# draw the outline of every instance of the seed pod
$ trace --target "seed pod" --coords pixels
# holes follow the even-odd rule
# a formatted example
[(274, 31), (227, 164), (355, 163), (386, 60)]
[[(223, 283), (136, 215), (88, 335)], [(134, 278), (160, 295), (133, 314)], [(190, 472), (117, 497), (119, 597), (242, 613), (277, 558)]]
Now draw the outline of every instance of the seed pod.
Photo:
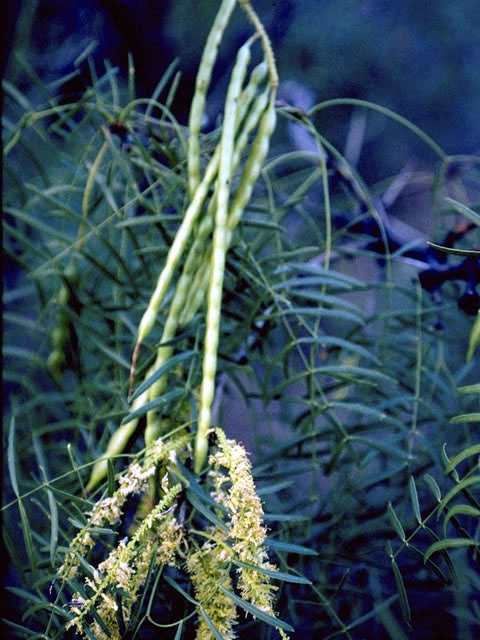
[(70, 330), (70, 318), (67, 309), (71, 303), (71, 289), (78, 281), (78, 273), (75, 263), (72, 262), (65, 271), (63, 280), (58, 293), (57, 300), (59, 307), (56, 327), (52, 330), (51, 339), (53, 348), (47, 360), (46, 366), (56, 381), (58, 382), (66, 360), (66, 356), (65, 352)]
[(136, 343), (133, 354), (130, 375), (130, 391), (132, 387), (136, 364), (141, 345), (153, 328), (163, 299), (171, 282), (174, 272), (191, 234), (202, 207), (211, 183), (217, 172), (220, 154), (218, 148), (209, 163), (204, 177), (199, 185), (187, 210), (168, 253), (165, 265), (159, 276), (157, 283), (146, 310), (141, 319), (138, 330)]
[[(266, 89), (257, 99), (237, 140), (232, 161), (232, 174), (240, 163), (241, 155), (247, 143), (249, 135), (261, 119), (259, 129), (251, 150), (250, 157), (245, 168), (241, 181), (228, 215), (227, 245), (230, 245), (232, 234), (241, 217), (244, 209), (250, 197), (252, 189), (258, 177), (269, 146), (269, 139), (275, 126), (275, 112), (273, 108), (273, 100), (270, 96), (269, 113), (265, 110), (268, 103), (270, 90)], [(178, 322), (183, 326), (192, 320), (204, 300), (208, 285), (210, 268), (210, 253), (204, 257), (202, 266), (197, 272), (193, 282), (183, 311)], [(202, 222), (201, 226), (205, 224), (207, 220), (206, 217)]]
[[(134, 432), (138, 424), (139, 418), (135, 418), (117, 428), (110, 438), (105, 452), (94, 465), (87, 485), (84, 491), (89, 492), (100, 482), (107, 476), (108, 459), (120, 454), (123, 452), (130, 438)], [(146, 391), (137, 398), (133, 403), (131, 409), (132, 412), (142, 407), (147, 401), (148, 392)], [(147, 376), (152, 372), (149, 369)]]
[(189, 186), (190, 195), (192, 198), (200, 181), (200, 155), (199, 134), (202, 122), (207, 93), (211, 78), (212, 71), (217, 57), (219, 45), (228, 22), (235, 5), (235, 0), (223, 0), (219, 9), (205, 45), (197, 75), (195, 92), (192, 102), (189, 121), (188, 162)]
[[(199, 215), (209, 188), (217, 171), (220, 158), (220, 146), (218, 146), (208, 165), (204, 177), (195, 192), (167, 257), (166, 264), (160, 275), (148, 306), (142, 318), (139, 326), (137, 340), (132, 358), (131, 381), (130, 387), (132, 387), (133, 376), (140, 346), (152, 329), (155, 323), (161, 303), (172, 278), (174, 270), (183, 251), (193, 228), (194, 223)], [(260, 63), (253, 70), (248, 84), (241, 94), (239, 99), (240, 105), (235, 116), (235, 130), (239, 125), (246, 113), (260, 82), (264, 79), (266, 72), (266, 63)], [(213, 206), (208, 209), (207, 215), (196, 230), (193, 252), (198, 252), (202, 250), (201, 244), (213, 227)], [(249, 117), (247, 122), (243, 128), (243, 139), (247, 142), (249, 131), (245, 130), (250, 127), (251, 117)], [(253, 39), (250, 39), (244, 46), (242, 55), (249, 58), (249, 48)], [(196, 266), (191, 260), (189, 267), (193, 272)], [(242, 73), (244, 77), (248, 63), (248, 58)], [(211, 204), (215, 204), (213, 197)]]
[(264, 160), (268, 152), (271, 137), (275, 128), (276, 121), (275, 102), (275, 92), (272, 91), (269, 103), (259, 123), (259, 129), (244, 169), (239, 187), (237, 191), (228, 216), (227, 244), (230, 244), (232, 235), (234, 230), (241, 218), (244, 209), (250, 198), (254, 186), (260, 174)]
[(228, 205), (231, 181), (231, 167), (234, 144), (235, 121), (237, 110), (237, 101), (250, 56), (250, 39), (238, 52), (227, 93), (222, 130), (219, 172), (217, 181), (218, 189), (211, 267), (208, 297), (208, 304), (204, 345), (203, 375), (201, 389), (200, 408), (195, 448), (195, 470), (198, 474), (204, 465), (208, 444), (208, 431), (210, 427), (211, 407), (213, 402), (221, 308), (221, 302), (227, 245), (226, 238), (228, 215)]

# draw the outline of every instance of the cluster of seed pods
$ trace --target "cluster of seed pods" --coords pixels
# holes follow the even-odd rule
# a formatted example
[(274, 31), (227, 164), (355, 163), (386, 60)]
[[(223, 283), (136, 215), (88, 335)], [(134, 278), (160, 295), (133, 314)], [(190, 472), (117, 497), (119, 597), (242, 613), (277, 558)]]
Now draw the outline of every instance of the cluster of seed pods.
[[(154, 327), (167, 292), (174, 287), (155, 361), (146, 373), (146, 379), (166, 364), (173, 354), (171, 343), (178, 329), (192, 320), (206, 298), (207, 302), (200, 403), (195, 448), (195, 471), (200, 473), (206, 461), (211, 418), (211, 409), (214, 397), (223, 286), (226, 255), (234, 233), (262, 169), (276, 121), (275, 98), (278, 81), (273, 54), (267, 35), (248, 0), (238, 1), (253, 24), (256, 31), (237, 52), (227, 91), (219, 142), (202, 172), (200, 133), (208, 91), (221, 40), (237, 0), (222, 0), (203, 52), (197, 76), (195, 93), (191, 107), (187, 156), (189, 204), (169, 250), (148, 305), (140, 321), (132, 360), (130, 389), (132, 389), (140, 347)], [(136, 418), (120, 427), (119, 432), (113, 434), (105, 455), (94, 467), (88, 488), (92, 487), (106, 475), (106, 458), (120, 453), (139, 422)], [(143, 394), (134, 394), (133, 411), (161, 396), (166, 391), (167, 379), (165, 375), (157, 378)], [(154, 409), (148, 411), (145, 438), (146, 446), (151, 445), (164, 429), (161, 413)], [(248, 73), (252, 46), (257, 39), (261, 40), (264, 59)], [(237, 187), (231, 190), (234, 176)], [(183, 258), (183, 268), (178, 267)]]

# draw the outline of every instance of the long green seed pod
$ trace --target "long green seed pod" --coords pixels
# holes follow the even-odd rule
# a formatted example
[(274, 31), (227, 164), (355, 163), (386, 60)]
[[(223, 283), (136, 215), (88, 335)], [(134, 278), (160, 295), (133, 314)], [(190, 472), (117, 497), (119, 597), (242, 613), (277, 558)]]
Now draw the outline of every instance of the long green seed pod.
[[(156, 361), (151, 369), (152, 373), (162, 367), (170, 358), (173, 352), (173, 346), (169, 345), (163, 346), (168, 342), (174, 338), (178, 325), (178, 319), (185, 302), (190, 284), (191, 278), (187, 273), (185, 276), (180, 278), (173, 297), (162, 335), (160, 347), (158, 347)], [(147, 412), (147, 422), (145, 432), (145, 443), (148, 447), (161, 435), (162, 427), (161, 417), (158, 415), (156, 410)], [(154, 400), (163, 394), (165, 390), (167, 382), (167, 376), (163, 374), (148, 390), (148, 400)]]
[(208, 306), (204, 347), (203, 371), (197, 436), (195, 444), (195, 471), (199, 474), (205, 461), (208, 445), (208, 431), (210, 427), (211, 407), (213, 402), (222, 296), (225, 261), (227, 247), (226, 238), (231, 177), (231, 167), (234, 145), (235, 122), (237, 110), (237, 104), (243, 80), (250, 57), (250, 40), (239, 50), (228, 88), (222, 129), (216, 216), (215, 221), (216, 225), (213, 240), (212, 264), (208, 300)]
[(275, 128), (276, 123), (275, 100), (275, 91), (272, 91), (269, 103), (260, 121), (257, 135), (251, 149), (250, 155), (245, 165), (240, 184), (237, 191), (228, 215), (227, 244), (230, 244), (232, 235), (241, 218), (244, 209), (250, 198), (254, 186), (259, 176), (266, 156), (268, 152), (271, 137)]
[[(52, 344), (53, 348), (47, 360), (46, 366), (50, 371), (55, 379), (59, 381), (61, 372), (66, 359), (65, 352), (65, 346), (69, 332), (69, 323), (68, 316), (65, 312), (65, 308), (69, 305), (71, 295), (69, 286), (66, 282), (62, 282), (57, 298), (60, 305), (57, 321), (57, 325), (52, 332)], [(77, 233), (76, 249), (79, 251), (83, 248), (84, 238), (85, 221), (88, 215), (91, 196), (95, 179), (102, 161), (109, 146), (108, 141), (105, 141), (98, 152), (96, 157), (89, 171), (82, 199), (82, 220)], [(65, 277), (72, 285), (78, 283), (78, 276), (75, 262), (72, 262), (67, 268), (65, 272)]]
[[(260, 172), (269, 147), (269, 141), (275, 126), (274, 96), (268, 96), (269, 92), (265, 91), (257, 99), (255, 105), (250, 114), (244, 130), (238, 140), (233, 157), (233, 164), (238, 165), (241, 152), (245, 146), (242, 139), (243, 133), (249, 133), (260, 119), (259, 128), (243, 173), (240, 184), (234, 198), (228, 216), (227, 243), (229, 247), (233, 232), (241, 218), (244, 209), (251, 196), (251, 192)], [(209, 280), (210, 259), (207, 255), (204, 259), (204, 267), (198, 270), (191, 287), (189, 295), (179, 321), (181, 327), (192, 320), (205, 298)], [(264, 109), (269, 102), (268, 110)]]
[(250, 0), (239, 0), (241, 6), (254, 26), (262, 41), (263, 52), (269, 68), (270, 82), (274, 90), (275, 90), (278, 85), (278, 75), (273, 51), (270, 40), (261, 21), (251, 5)]
[(212, 181), (217, 173), (220, 155), (218, 148), (207, 166), (205, 175), (195, 193), (168, 253), (165, 265), (159, 276), (157, 283), (146, 310), (143, 315), (139, 325), (136, 342), (133, 354), (130, 375), (130, 390), (132, 386), (136, 363), (141, 345), (154, 326), (160, 306), (171, 281), (176, 267), (191, 234), (202, 207)]
[[(140, 346), (150, 332), (154, 325), (161, 303), (172, 278), (175, 267), (191, 232), (194, 223), (197, 219), (211, 183), (217, 173), (220, 156), (220, 146), (218, 146), (208, 165), (203, 179), (199, 185), (186, 212), (181, 226), (178, 231), (173, 244), (168, 254), (166, 264), (158, 279), (156, 287), (139, 325), (137, 340), (132, 360), (131, 383)], [(239, 101), (240, 105), (235, 123), (236, 128), (245, 115), (257, 88), (266, 75), (266, 63), (260, 63), (252, 72), (249, 83), (241, 95)], [(201, 236), (206, 237), (212, 228), (213, 224), (205, 232), (199, 232)], [(249, 39), (245, 46), (249, 47), (253, 39)], [(199, 250), (198, 242), (195, 251)]]
[(223, 0), (215, 19), (205, 45), (197, 75), (195, 93), (192, 101), (189, 122), (189, 135), (187, 160), (188, 164), (189, 191), (191, 198), (200, 182), (200, 155), (199, 134), (202, 122), (207, 93), (211, 78), (212, 71), (217, 57), (219, 45), (233, 9), (237, 0)]
[[(128, 441), (137, 427), (139, 418), (135, 418), (117, 428), (110, 438), (105, 452), (94, 465), (92, 470), (91, 475), (85, 490), (87, 492), (91, 491), (94, 487), (106, 477), (107, 473), (108, 459), (113, 457), (122, 453), (126, 446)], [(134, 401), (131, 408), (132, 412), (142, 407), (147, 402), (148, 396), (148, 389)], [(153, 372), (150, 367), (147, 377)]]
[[(252, 70), (248, 85), (242, 92), (239, 98), (235, 126), (236, 130), (248, 112), (246, 120), (242, 125), (240, 133), (235, 144), (231, 167), (231, 175), (233, 176), (239, 165), (242, 153), (248, 142), (249, 135), (256, 126), (261, 115), (268, 101), (268, 89), (258, 96), (250, 110), (251, 103), (260, 84), (267, 74), (267, 64), (263, 61)], [(183, 327), (193, 316), (187, 312), (190, 305), (189, 299), (198, 295), (204, 296), (208, 288), (204, 287), (197, 293), (197, 284), (200, 273), (204, 273), (203, 256), (206, 239), (214, 227), (215, 210), (218, 190), (217, 187), (205, 215), (200, 222), (195, 233), (194, 241), (189, 251), (182, 274), (182, 279), (196, 272), (196, 276), (189, 289), (188, 298), (179, 320), (179, 325)], [(210, 257), (206, 254), (205, 258), (209, 263)], [(195, 309), (194, 314), (199, 305)]]
[[(250, 58), (250, 48), (253, 38), (251, 38), (238, 52), (227, 97), (225, 111), (225, 120), (222, 131), (227, 127), (227, 133), (228, 139), (233, 138), (235, 134), (235, 129), (239, 119), (236, 106)], [(196, 262), (195, 254), (191, 251), (188, 257), (171, 303), (169, 312), (162, 336), (161, 343), (169, 342), (174, 336), (178, 325), (179, 316), (184, 306), (191, 283), (193, 268)], [(222, 135), (220, 150), (220, 163), (218, 179), (219, 185), (223, 183), (228, 190), (231, 176), (231, 168), (232, 154), (227, 146), (228, 156), (226, 151), (222, 151), (223, 139)], [(147, 426), (145, 434), (145, 439), (147, 446), (160, 435), (162, 427), (161, 420), (155, 411), (147, 413)], [(157, 357), (154, 367), (158, 369), (168, 360), (172, 352), (172, 346), (159, 346)], [(162, 394), (166, 385), (166, 378), (162, 377), (154, 383), (150, 389), (149, 398), (151, 401)], [(223, 206), (226, 212), (228, 205), (228, 191)], [(193, 243), (201, 246), (202, 240), (197, 235), (198, 242)], [(218, 188), (219, 195), (222, 189)], [(245, 100), (244, 111), (247, 103)]]

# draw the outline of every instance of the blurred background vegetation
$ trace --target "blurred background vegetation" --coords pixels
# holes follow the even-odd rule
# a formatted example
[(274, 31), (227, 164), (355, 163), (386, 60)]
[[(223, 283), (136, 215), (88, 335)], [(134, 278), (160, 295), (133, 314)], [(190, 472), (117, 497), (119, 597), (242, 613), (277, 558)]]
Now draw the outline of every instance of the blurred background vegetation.
[[(447, 153), (472, 153), (480, 150), (480, 127), (478, 119), (480, 51), (478, 2), (474, 0), (424, 2), (381, 0), (256, 0), (255, 5), (273, 41), (282, 82), (293, 81), (300, 84), (293, 100), (312, 103), (335, 97), (361, 98), (381, 104), (412, 120), (432, 136)], [(52, 82), (75, 69), (75, 62), (88, 45), (92, 45), (92, 55), (101, 74), (106, 59), (126, 74), (128, 52), (132, 53), (135, 63), (138, 95), (148, 96), (169, 64), (178, 57), (183, 81), (173, 109), (180, 121), (185, 122), (200, 54), (218, 4), (217, 0), (161, 0), (85, 0), (80, 3), (67, 3), (56, 0), (24, 0), (7, 5), (5, 25), (16, 23), (10, 38), (11, 51), (7, 59), (6, 77), (22, 89), (33, 88), (32, 70), (45, 82)], [(411, 139), (406, 143), (400, 135), (393, 146), (385, 134), (382, 148), (377, 145), (375, 158), (366, 152), (362, 161), (375, 178), (389, 174), (411, 158), (427, 153), (422, 145)], [(216, 70), (218, 95), (223, 95), (222, 76), (231, 59), (231, 50), (244, 40), (248, 26), (241, 12), (237, 11), (222, 49), (223, 69), (221, 60)], [(334, 111), (322, 115), (321, 130), (334, 143), (341, 139), (346, 121), (345, 114)], [(89, 81), (87, 60), (78, 65), (79, 74), (65, 86), (66, 99), (79, 94)], [(372, 126), (371, 137), (386, 125), (382, 118)]]

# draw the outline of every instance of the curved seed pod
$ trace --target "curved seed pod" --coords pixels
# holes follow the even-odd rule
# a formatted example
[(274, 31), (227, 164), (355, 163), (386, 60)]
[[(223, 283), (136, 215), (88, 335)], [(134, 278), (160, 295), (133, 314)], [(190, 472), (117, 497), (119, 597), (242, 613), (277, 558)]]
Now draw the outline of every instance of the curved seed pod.
[(78, 272), (75, 264), (73, 261), (65, 271), (63, 280), (58, 293), (57, 299), (59, 306), (57, 317), (57, 326), (52, 330), (51, 339), (53, 348), (47, 360), (46, 365), (53, 377), (58, 382), (64, 365), (66, 360), (65, 349), (69, 334), (70, 323), (70, 319), (66, 309), (71, 304), (71, 289), (78, 281)]
[(221, 302), (227, 245), (226, 238), (231, 177), (231, 167), (234, 145), (235, 123), (238, 99), (250, 56), (250, 39), (238, 52), (227, 93), (224, 120), (222, 128), (219, 172), (217, 180), (218, 190), (213, 245), (204, 348), (203, 370), (198, 427), (195, 445), (195, 471), (199, 474), (204, 464), (208, 447), (208, 431), (210, 427), (211, 407), (213, 401), (221, 307)]
[(196, 274), (187, 298), (184, 309), (179, 319), (180, 326), (183, 326), (192, 321), (198, 310), (205, 301), (206, 295), (208, 288), (210, 276), (210, 252), (208, 252)]
[(261, 85), (266, 76), (268, 71), (268, 67), (265, 61), (261, 61), (252, 71), (247, 85), (242, 92), (238, 100), (238, 106), (236, 123), (237, 127), (243, 119), (247, 113), (248, 108), (254, 98), (259, 86)]
[(197, 75), (195, 92), (192, 102), (189, 121), (188, 155), (187, 156), (189, 181), (189, 191), (192, 198), (200, 180), (200, 155), (199, 134), (202, 122), (207, 93), (211, 78), (212, 71), (217, 57), (219, 45), (233, 9), (237, 0), (223, 0), (215, 19), (205, 45)]
[[(223, 193), (221, 187), (218, 188), (218, 209), (222, 208), (225, 212), (222, 218), (224, 226), (226, 224), (232, 156), (231, 149), (231, 142), (235, 133), (235, 125), (238, 120), (237, 103), (250, 58), (250, 46), (253, 39), (249, 39), (238, 53), (227, 95), (225, 110), (225, 118), (222, 133), (220, 152), (220, 164), (218, 178), (219, 184), (224, 184)], [(174, 336), (177, 328), (179, 315), (184, 306), (191, 283), (191, 275), (195, 260), (192, 253), (192, 259), (188, 261), (178, 282), (164, 329), (161, 341), (163, 343), (170, 341)], [(147, 445), (154, 441), (160, 433), (162, 428), (161, 420), (154, 410), (147, 415), (147, 426), (145, 434), (145, 440)], [(162, 377), (154, 383), (150, 389), (149, 399), (153, 400), (164, 392), (166, 384), (166, 377)], [(161, 367), (171, 355), (173, 348), (161, 346), (158, 351), (154, 369)], [(217, 220), (219, 215), (217, 209)]]
[[(191, 260), (195, 259), (198, 265), (196, 274), (191, 287), (183, 310), (179, 319), (179, 325), (183, 326), (190, 322), (204, 300), (208, 286), (210, 263), (210, 253), (206, 254), (200, 261), (199, 256), (203, 249), (205, 239), (212, 229), (214, 224), (213, 215), (213, 209), (215, 205), (215, 196), (211, 202), (209, 207), (197, 230), (195, 240), (190, 250), (186, 265)], [(241, 156), (247, 144), (250, 135), (257, 125), (268, 103), (270, 91), (267, 87), (256, 99), (243, 125), (235, 144), (232, 160), (231, 172), (232, 177), (240, 164)], [(257, 66), (253, 73), (262, 66), (261, 73), (265, 74), (266, 64)], [(248, 86), (241, 96), (247, 92)], [(193, 251), (196, 255), (191, 257)]]
[(278, 85), (278, 77), (274, 55), (270, 40), (261, 21), (251, 5), (250, 0), (239, 0), (241, 6), (254, 26), (257, 33), (261, 39), (264, 52), (265, 59), (268, 65), (271, 85), (275, 90)]
[[(195, 238), (187, 257), (181, 277), (190, 277), (196, 271), (196, 275), (189, 288), (188, 296), (179, 320), (179, 326), (184, 326), (192, 319), (204, 298), (207, 290), (209, 273), (205, 276), (205, 267), (204, 262), (210, 262), (209, 254), (204, 255), (204, 248), (206, 239), (214, 227), (214, 213), (216, 202), (217, 188), (210, 202), (206, 213), (200, 222), (195, 233)], [(259, 119), (267, 104), (269, 91), (267, 89), (257, 98), (246, 119), (236, 142), (232, 159), (231, 174), (233, 176), (239, 165), (242, 153), (248, 142), (249, 135), (258, 123)], [(240, 96), (236, 120), (236, 126), (244, 119), (259, 84), (265, 77), (267, 70), (266, 64), (262, 61), (252, 72), (249, 83)]]
[[(138, 424), (139, 418), (135, 418), (117, 428), (110, 438), (105, 452), (97, 461), (94, 465), (87, 485), (84, 491), (89, 492), (100, 482), (107, 476), (108, 459), (122, 453), (127, 445), (128, 441), (134, 432)], [(131, 408), (132, 412), (137, 409), (141, 408), (147, 401), (148, 393), (148, 389), (134, 401)], [(147, 378), (151, 373), (151, 368), (147, 374)]]

